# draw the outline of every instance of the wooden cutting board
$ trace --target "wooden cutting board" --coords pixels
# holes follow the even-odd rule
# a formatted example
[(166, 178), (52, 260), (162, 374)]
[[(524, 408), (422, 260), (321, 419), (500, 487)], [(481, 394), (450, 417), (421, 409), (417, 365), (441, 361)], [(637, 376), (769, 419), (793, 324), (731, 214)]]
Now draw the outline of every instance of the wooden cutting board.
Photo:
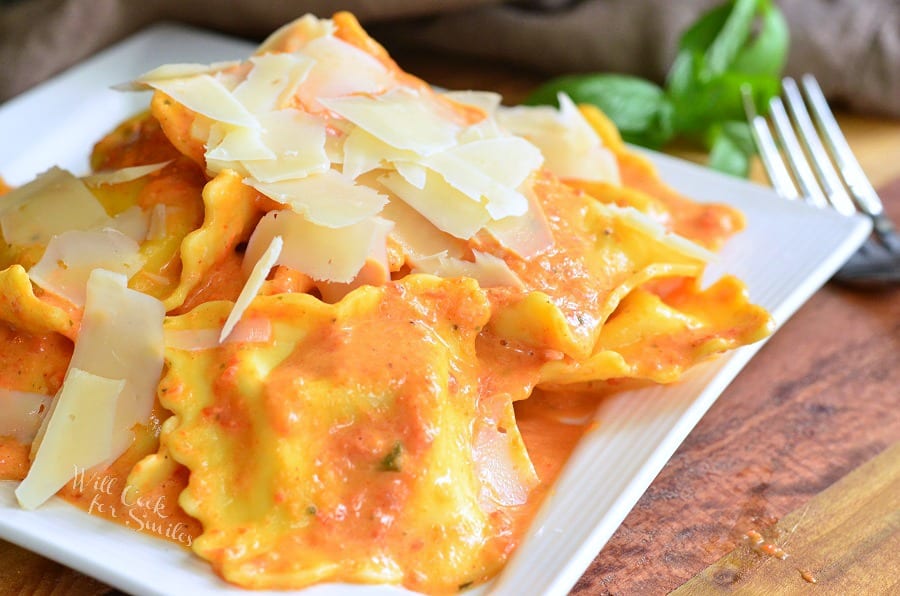
[(672, 592), (673, 596), (700, 596), (724, 594), (741, 594), (790, 595), (807, 593), (877, 595), (900, 594), (900, 441), (849, 474), (771, 527), (749, 532), (740, 546)]

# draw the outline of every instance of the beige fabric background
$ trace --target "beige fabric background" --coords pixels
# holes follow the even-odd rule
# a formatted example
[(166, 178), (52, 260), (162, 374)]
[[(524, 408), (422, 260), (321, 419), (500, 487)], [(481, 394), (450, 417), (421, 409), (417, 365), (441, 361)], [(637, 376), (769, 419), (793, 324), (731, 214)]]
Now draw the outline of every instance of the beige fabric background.
[[(550, 75), (586, 71), (627, 72), (662, 81), (682, 30), (716, 0), (540, 0), (509, 2), (498, 0), (349, 0), (335, 3), (327, 0), (23, 0), (0, 6), (0, 101), (10, 98), (84, 58), (158, 20), (173, 20), (258, 40), (283, 23), (308, 11), (325, 17), (340, 9), (351, 10), (386, 47), (419, 47), (501, 60), (534, 68)], [(900, 116), (900, 0), (779, 0), (793, 32), (788, 73), (813, 72), (829, 95), (855, 110)]]

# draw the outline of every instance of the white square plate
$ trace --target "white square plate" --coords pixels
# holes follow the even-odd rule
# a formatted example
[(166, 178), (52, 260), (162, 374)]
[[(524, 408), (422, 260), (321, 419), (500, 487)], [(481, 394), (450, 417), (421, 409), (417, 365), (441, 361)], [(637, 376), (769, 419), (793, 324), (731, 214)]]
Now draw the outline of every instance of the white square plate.
[[(524, 594), (563, 594), (575, 583), (695, 424), (761, 345), (755, 343), (697, 368), (677, 385), (621, 394), (604, 402), (598, 416), (603, 422), (583, 438), (514, 558), (496, 582), (469, 593)], [(211, 62), (243, 57), (253, 49), (245, 42), (174, 25), (156, 25), (0, 107), (0, 173), (10, 184), (20, 184), (56, 164), (80, 174), (87, 172), (87, 157), (93, 144), (120, 121), (147, 106), (147, 93), (120, 93), (108, 89), (160, 64), (172, 62)], [(851, 255), (869, 233), (871, 223), (863, 217), (846, 218), (835, 213), (780, 199), (767, 189), (666, 156), (650, 154), (665, 181), (697, 200), (727, 202), (745, 212), (748, 228), (730, 242), (707, 274), (711, 280), (727, 270), (746, 281), (752, 300), (769, 309), (780, 325)], [(56, 498), (35, 512), (20, 511), (14, 499), (14, 482), (0, 482), (0, 536), (134, 594), (250, 594), (222, 582), (205, 563), (183, 548), (90, 516)], [(403, 592), (393, 587), (326, 584), (302, 591), (303, 596), (398, 594)]]

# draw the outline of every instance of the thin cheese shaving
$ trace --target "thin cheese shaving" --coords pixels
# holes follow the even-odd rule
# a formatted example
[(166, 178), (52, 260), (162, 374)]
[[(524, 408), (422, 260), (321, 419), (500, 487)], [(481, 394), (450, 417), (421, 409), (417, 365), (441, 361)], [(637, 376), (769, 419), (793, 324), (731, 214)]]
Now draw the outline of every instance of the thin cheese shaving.
[(245, 262), (254, 263), (274, 236), (282, 236), (285, 245), (277, 262), (309, 276), (315, 280), (344, 283), (352, 282), (367, 260), (375, 236), (383, 237), (391, 227), (391, 223), (379, 218), (372, 217), (344, 227), (332, 228), (318, 225), (291, 211), (274, 211), (266, 214), (260, 221), (250, 239), (244, 256)]
[(236, 87), (233, 93), (235, 98), (239, 101), (252, 113), (256, 114), (268, 112), (282, 108), (286, 97), (289, 97), (298, 85), (304, 81), (314, 63), (312, 59), (297, 54), (278, 53), (250, 57), (253, 66), (246, 79)]
[(148, 215), (137, 205), (133, 205), (115, 216), (112, 221), (110, 228), (118, 231), (127, 236), (140, 245), (146, 239), (149, 232), (150, 222)]
[(163, 65), (144, 73), (131, 82), (115, 85), (114, 89), (122, 91), (140, 91), (149, 89), (149, 82), (190, 77), (203, 74), (214, 74), (238, 66), (241, 61), (225, 61), (210, 64), (188, 63), (176, 63)]
[(560, 93), (559, 98), (560, 110), (543, 106), (534, 107), (524, 106), (497, 109), (496, 115), (498, 122), (505, 128), (515, 134), (524, 137), (539, 147), (545, 159), (545, 167), (561, 178), (572, 178), (594, 181), (606, 181), (619, 185), (620, 181), (617, 163), (612, 152), (603, 146), (599, 136), (567, 95)]
[(241, 318), (247, 308), (258, 293), (270, 271), (277, 261), (283, 248), (283, 240), (281, 236), (275, 236), (270, 242), (268, 247), (253, 266), (250, 276), (244, 285), (227, 319), (219, 336), (219, 343), (224, 342)]
[(193, 111), (213, 120), (244, 127), (254, 128), (258, 126), (256, 120), (243, 104), (239, 102), (225, 86), (217, 79), (207, 74), (183, 78), (154, 80), (148, 82), (149, 86), (164, 93)]
[(378, 179), (385, 187), (420, 213), (439, 229), (458, 238), (469, 239), (492, 218), (484, 206), (472, 200), (458, 190), (449, 185), (441, 176), (432, 172), (428, 173), (424, 187), (420, 189), (412, 185), (396, 172), (391, 172)]
[(524, 214), (528, 207), (528, 201), (523, 195), (515, 190), (543, 161), (540, 151), (528, 141), (514, 137), (507, 137), (472, 141), (432, 155), (422, 160), (422, 164), (441, 174), (448, 183), (471, 199), (479, 202), (485, 198), (487, 211), (493, 219)]
[(493, 114), (502, 101), (502, 96), (495, 92), (471, 90), (443, 91), (443, 96), (462, 104), (478, 107), (484, 111), (488, 117)]
[(132, 239), (116, 230), (107, 228), (102, 230), (90, 231), (69, 231), (52, 238), (42, 257), (28, 272), (32, 281), (43, 289), (66, 299), (80, 308), (85, 302), (88, 280), (94, 269), (103, 269), (124, 275), (129, 279), (139, 271), (143, 263), (139, 245)]
[(460, 127), (442, 112), (441, 106), (411, 89), (398, 88), (377, 96), (352, 96), (318, 100), (333, 112), (349, 120), (392, 147), (409, 150), (421, 155), (427, 155), (452, 147), (455, 143)]
[(354, 127), (347, 136), (343, 144), (342, 172), (348, 177), (354, 179), (372, 170), (400, 160), (413, 161), (419, 158), (415, 152), (399, 149), (388, 144), (359, 127)]
[(167, 213), (168, 211), (166, 203), (157, 203), (153, 208), (150, 214), (148, 230), (146, 235), (146, 239), (152, 241), (165, 239), (167, 232)]
[(104, 378), (76, 368), (70, 368), (49, 419), (42, 440), (26, 477), (14, 491), (20, 505), (26, 509), (36, 509), (67, 483), (75, 474), (107, 461), (113, 457), (112, 440), (115, 422), (116, 402), (125, 385), (124, 381)]
[(322, 173), (310, 175), (305, 178), (266, 183), (248, 177), (243, 182), (276, 201), (289, 205), (291, 209), (307, 218), (310, 222), (319, 226), (338, 228), (358, 223), (379, 213), (387, 200), (385, 196), (366, 186), (359, 185), (334, 170), (328, 170)]
[(313, 39), (302, 48), (303, 54), (316, 62), (303, 83), (297, 90), (296, 96), (307, 109), (314, 112), (321, 111), (322, 98), (329, 98), (363, 94), (380, 94), (393, 84), (393, 78), (384, 65), (372, 56), (356, 47), (335, 37), (328, 36)]
[(15, 245), (46, 244), (52, 236), (71, 230), (83, 230), (112, 225), (112, 221), (100, 203), (80, 180), (67, 171), (54, 167), (39, 176), (34, 180), (8, 193), (0, 204), (0, 228), (7, 243)]
[(532, 186), (526, 184), (524, 193), (529, 203), (529, 208), (522, 216), (508, 217), (495, 221), (489, 221), (484, 228), (502, 245), (522, 258), (530, 258), (540, 253), (552, 245), (554, 241), (553, 234), (542, 207), (535, 194)]
[(172, 160), (139, 166), (127, 167), (112, 171), (98, 172), (83, 178), (84, 183), (93, 186), (118, 184), (132, 181), (143, 177), (160, 170), (169, 164)]
[(28, 444), (33, 440), (44, 417), (49, 412), (52, 396), (0, 388), (0, 410), (3, 414), (0, 418), (0, 437), (9, 436), (24, 444)]
[(396, 198), (388, 201), (380, 215), (395, 223), (390, 236), (403, 248), (405, 255), (412, 260), (419, 259), (432, 255), (443, 253), (450, 257), (459, 258), (465, 253), (465, 243), (461, 240), (439, 230), (417, 211), (403, 201)]
[(396, 170), (403, 178), (406, 182), (418, 189), (423, 189), (427, 180), (427, 169), (419, 163), (414, 161), (397, 161), (393, 163)]
[(490, 254), (477, 251), (472, 251), (476, 261), (472, 262), (452, 257), (445, 254), (438, 254), (415, 260), (413, 264), (413, 272), (422, 272), (447, 278), (460, 277), (469, 277), (475, 279), (481, 287), (486, 288), (507, 286), (523, 289), (524, 285), (520, 278), (512, 271), (504, 260)]
[(714, 261), (716, 257), (715, 253), (681, 235), (674, 233), (665, 228), (661, 223), (644, 213), (632, 207), (623, 207), (613, 204), (598, 203), (594, 205), (599, 211), (607, 213), (633, 228), (659, 240), (674, 253), (683, 255), (706, 262)]
[(175, 349), (189, 351), (198, 351), (216, 348), (222, 344), (243, 343), (265, 343), (270, 341), (272, 333), (271, 321), (267, 318), (257, 317), (248, 318), (243, 317), (237, 323), (224, 341), (218, 341), (223, 330), (218, 328), (200, 329), (172, 329), (166, 328), (164, 332), (166, 349)]
[(231, 126), (220, 123), (214, 123), (210, 129), (205, 156), (208, 164), (212, 160), (218, 162), (228, 162), (246, 160), (273, 159), (277, 156), (271, 149), (264, 144), (259, 130), (255, 128), (249, 128), (241, 126)]
[(243, 160), (242, 162), (252, 177), (263, 182), (274, 182), (305, 177), (312, 174), (325, 172), (331, 165), (325, 150), (326, 130), (324, 123), (318, 118), (297, 110), (280, 110), (259, 115), (258, 120), (261, 127), (260, 135), (261, 143), (274, 154), (274, 159), (256, 160)]
[(152, 409), (163, 364), (163, 324), (165, 309), (162, 302), (148, 295), (127, 288), (125, 276), (96, 268), (91, 274), (87, 286), (87, 292), (81, 328), (69, 366), (109, 379), (123, 379), (125, 384), (115, 408), (115, 420), (112, 439), (112, 457), (117, 457), (126, 449), (133, 439), (132, 427), (137, 424), (146, 424)]

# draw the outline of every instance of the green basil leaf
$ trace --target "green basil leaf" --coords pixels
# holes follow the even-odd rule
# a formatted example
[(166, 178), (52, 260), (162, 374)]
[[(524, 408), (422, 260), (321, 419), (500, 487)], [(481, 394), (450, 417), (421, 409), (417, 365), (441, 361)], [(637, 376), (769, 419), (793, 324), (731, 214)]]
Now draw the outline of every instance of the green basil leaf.
[(752, 156), (756, 153), (750, 126), (744, 121), (729, 121), (714, 126), (710, 129), (707, 139), (709, 150), (709, 159), (708, 164), (711, 168), (740, 177), (748, 176)]
[(697, 75), (702, 59), (702, 54), (698, 54), (688, 50), (682, 50), (677, 55), (667, 75), (666, 84), (666, 92), (671, 97), (677, 97), (688, 94), (697, 83), (698, 76)]
[[(781, 11), (768, 0), (742, 0), (738, 2), (728, 2), (705, 13), (682, 36), (679, 43), (679, 52), (667, 76), (667, 89), (670, 94), (677, 95), (687, 93), (693, 86), (703, 84), (726, 72), (740, 72), (751, 74), (778, 76), (783, 68), (786, 59), (789, 42), (789, 29)], [(752, 31), (755, 25), (759, 31)]]
[(680, 51), (689, 51), (693, 53), (706, 53), (724, 26), (732, 10), (733, 2), (729, 1), (711, 9), (702, 15), (686, 30), (681, 35), (678, 46)]
[(756, 14), (760, 4), (761, 0), (734, 0), (728, 17), (714, 40), (710, 45), (705, 56), (705, 75), (712, 77), (722, 75), (730, 69), (738, 54), (749, 38)]
[(745, 119), (741, 89), (743, 85), (749, 85), (753, 92), (756, 105), (767, 105), (770, 98), (779, 93), (779, 79), (766, 75), (753, 75), (729, 72), (707, 82), (697, 83), (685, 92), (672, 97), (675, 112), (674, 126), (676, 131), (696, 134), (705, 130), (715, 123), (730, 120), (741, 120)]
[(659, 147), (673, 136), (673, 109), (663, 89), (651, 82), (636, 77), (612, 74), (588, 74), (556, 78), (541, 86), (525, 99), (525, 103), (531, 105), (542, 104), (557, 105), (557, 94), (564, 91), (575, 103), (588, 103), (597, 106), (613, 121), (626, 141), (649, 147)]
[(756, 36), (749, 41), (736, 57), (732, 66), (732, 71), (762, 75), (779, 76), (786, 62), (789, 48), (789, 28), (787, 22), (782, 13), (775, 5), (765, 5), (762, 10), (760, 28)]

